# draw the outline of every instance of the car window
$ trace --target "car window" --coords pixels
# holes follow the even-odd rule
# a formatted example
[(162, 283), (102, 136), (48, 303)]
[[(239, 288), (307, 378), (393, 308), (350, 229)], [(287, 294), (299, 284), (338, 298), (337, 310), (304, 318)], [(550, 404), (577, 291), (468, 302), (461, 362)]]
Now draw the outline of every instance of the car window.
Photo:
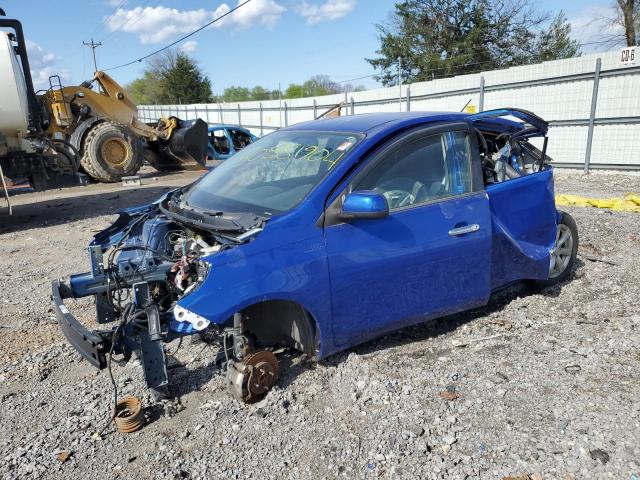
[(224, 129), (217, 129), (209, 132), (210, 139), (212, 147), (220, 154), (227, 154), (230, 152), (229, 145)]
[(267, 135), (257, 142), (253, 142), (211, 171), (200, 181), (194, 184), (185, 192), (184, 200), (194, 207), (210, 210), (230, 212), (250, 212), (260, 214), (268, 213), (272, 214), (285, 212), (299, 203), (353, 148), (362, 137), (356, 134), (334, 132), (282, 130)]
[(391, 210), (471, 192), (471, 160), (469, 138), (467, 131), (452, 131), (433, 135), (399, 145), (383, 157), (379, 163), (354, 183), (351, 190), (373, 190), (382, 193), (387, 199)]
[(236, 129), (232, 129), (230, 132), (232, 138), (233, 144), (235, 149), (239, 150), (250, 144), (252, 140), (249, 134), (241, 130)]

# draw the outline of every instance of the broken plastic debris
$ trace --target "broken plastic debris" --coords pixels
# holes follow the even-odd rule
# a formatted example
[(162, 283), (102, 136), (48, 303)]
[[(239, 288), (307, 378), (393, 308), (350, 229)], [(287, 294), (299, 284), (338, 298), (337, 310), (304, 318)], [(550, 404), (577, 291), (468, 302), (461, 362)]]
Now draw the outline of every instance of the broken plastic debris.
[(61, 450), (57, 452), (56, 453), (56, 458), (63, 464), (69, 459), (72, 453), (71, 451), (65, 450)]
[(454, 391), (446, 390), (439, 392), (440, 397), (446, 400), (451, 401), (458, 399), (460, 395)]

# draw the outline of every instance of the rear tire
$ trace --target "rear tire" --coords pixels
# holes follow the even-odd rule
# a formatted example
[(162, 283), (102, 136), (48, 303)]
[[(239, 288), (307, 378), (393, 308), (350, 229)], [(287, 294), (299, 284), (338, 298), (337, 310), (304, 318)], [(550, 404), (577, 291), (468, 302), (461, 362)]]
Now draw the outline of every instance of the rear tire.
[(96, 180), (109, 183), (119, 181), (125, 176), (135, 175), (141, 167), (143, 162), (143, 150), (141, 142), (130, 129), (122, 125), (110, 122), (101, 122), (90, 128), (86, 135), (82, 145), (81, 154), (81, 165), (90, 176)]
[(575, 220), (567, 212), (560, 212), (560, 220), (557, 225), (556, 239), (551, 256), (549, 276), (548, 280), (538, 280), (534, 283), (543, 287), (555, 285), (564, 281), (569, 277), (574, 266), (577, 254), (579, 240), (577, 226)]

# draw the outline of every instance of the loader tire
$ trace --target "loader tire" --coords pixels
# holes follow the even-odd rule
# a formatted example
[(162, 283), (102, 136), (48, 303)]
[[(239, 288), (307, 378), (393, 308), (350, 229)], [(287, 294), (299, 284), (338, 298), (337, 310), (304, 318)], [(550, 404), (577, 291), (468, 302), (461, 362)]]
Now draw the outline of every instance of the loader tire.
[(122, 125), (110, 122), (101, 122), (91, 127), (87, 133), (82, 144), (81, 153), (81, 165), (88, 175), (97, 181), (109, 183), (119, 181), (125, 176), (135, 175), (143, 164), (143, 148), (141, 142), (130, 129)]

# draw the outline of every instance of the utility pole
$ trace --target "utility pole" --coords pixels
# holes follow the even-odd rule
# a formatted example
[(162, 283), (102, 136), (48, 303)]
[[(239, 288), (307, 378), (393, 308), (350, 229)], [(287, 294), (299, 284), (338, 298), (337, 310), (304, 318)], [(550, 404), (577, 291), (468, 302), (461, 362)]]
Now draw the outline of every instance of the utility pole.
[(279, 81), (278, 86), (278, 90), (279, 110), (279, 124), (281, 128), (282, 126), (282, 99), (281, 84)]
[(402, 92), (401, 71), (401, 67), (402, 63), (401, 57), (398, 57), (398, 64), (397, 81), (399, 88), (399, 108), (401, 112), (402, 110)]
[(96, 57), (96, 53), (95, 51), (97, 47), (102, 46), (102, 42), (94, 42), (93, 38), (91, 38), (91, 42), (83, 42), (83, 45), (91, 47), (93, 55), (94, 68), (94, 72), (98, 71)]

